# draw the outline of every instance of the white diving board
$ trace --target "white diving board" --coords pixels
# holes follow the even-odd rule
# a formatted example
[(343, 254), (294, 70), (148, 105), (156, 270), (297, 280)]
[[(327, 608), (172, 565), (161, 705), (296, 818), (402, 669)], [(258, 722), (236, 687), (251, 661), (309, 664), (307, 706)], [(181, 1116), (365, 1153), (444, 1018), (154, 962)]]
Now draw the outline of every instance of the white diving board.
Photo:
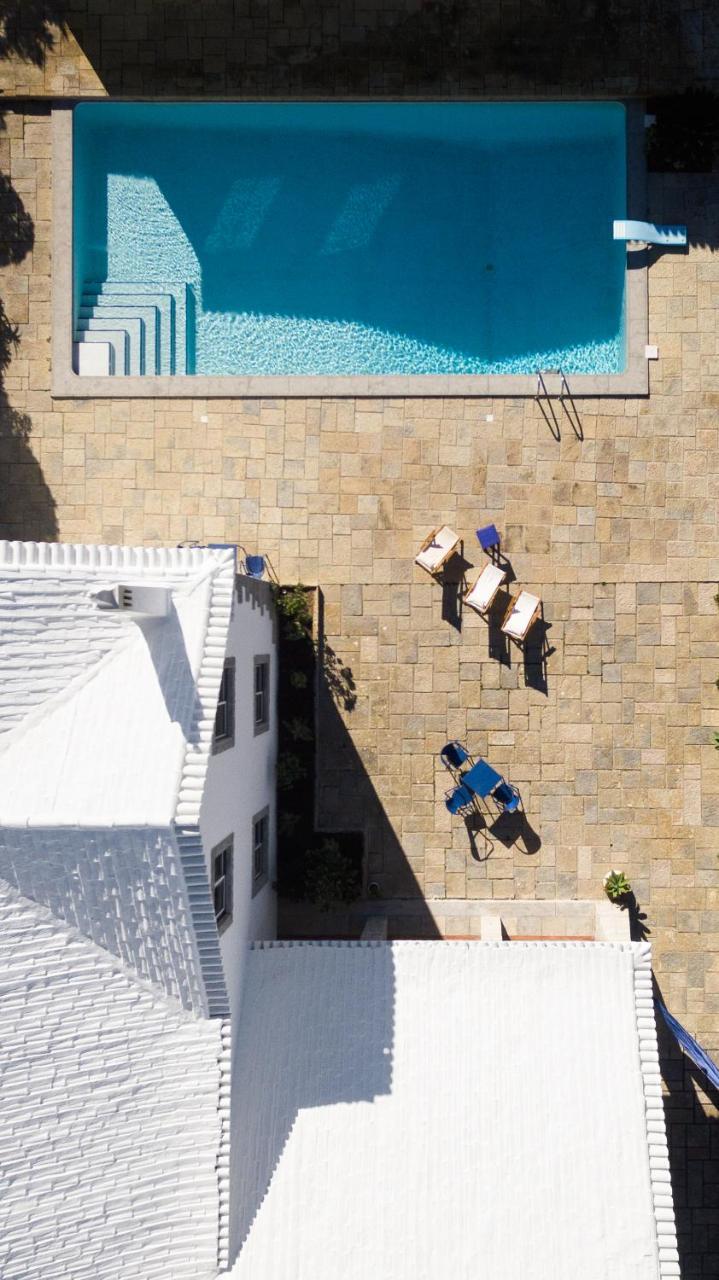
[(634, 241), (662, 245), (687, 245), (687, 227), (680, 225), (661, 225), (643, 221), (629, 220), (614, 220), (613, 225), (613, 238), (617, 240)]

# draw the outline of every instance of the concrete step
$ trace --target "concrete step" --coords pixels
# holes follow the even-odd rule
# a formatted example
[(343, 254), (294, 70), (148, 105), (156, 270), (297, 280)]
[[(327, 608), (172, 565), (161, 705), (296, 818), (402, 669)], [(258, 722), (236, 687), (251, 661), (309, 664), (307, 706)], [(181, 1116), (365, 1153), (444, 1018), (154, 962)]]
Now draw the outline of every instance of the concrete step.
[(77, 325), (76, 338), (78, 342), (84, 342), (86, 333), (97, 333), (101, 334), (125, 332), (128, 342), (128, 357), (126, 363), (126, 373), (132, 376), (142, 376), (145, 371), (145, 358), (146, 342), (144, 321), (139, 317), (123, 317), (121, 323), (119, 318), (108, 316), (102, 318), (94, 317), (80, 318)]
[(131, 300), (137, 305), (154, 305), (160, 315), (160, 327), (162, 336), (169, 330), (169, 363), (165, 360), (162, 337), (160, 372), (182, 375), (192, 371), (192, 346), (194, 338), (194, 295), (187, 283), (166, 283), (119, 281), (100, 282), (86, 282), (83, 291), (83, 299), (92, 297), (98, 306), (121, 305), (125, 299)]
[(84, 331), (77, 335), (75, 346), (75, 369), (77, 373), (86, 376), (103, 376), (91, 354), (86, 358), (82, 353), (82, 347), (109, 346), (110, 350), (109, 368), (101, 372), (122, 376), (129, 373), (130, 356), (129, 347), (129, 336), (125, 330), (107, 328), (99, 331)]
[[(145, 346), (143, 373), (152, 375), (170, 371), (170, 332), (166, 329), (163, 334), (158, 308), (154, 304), (135, 301), (125, 301), (120, 298), (91, 300), (91, 295), (84, 293), (79, 312), (79, 320), (97, 319), (114, 321), (118, 327), (123, 327), (127, 319), (140, 319), (144, 324)], [(165, 352), (164, 361), (161, 355)]]

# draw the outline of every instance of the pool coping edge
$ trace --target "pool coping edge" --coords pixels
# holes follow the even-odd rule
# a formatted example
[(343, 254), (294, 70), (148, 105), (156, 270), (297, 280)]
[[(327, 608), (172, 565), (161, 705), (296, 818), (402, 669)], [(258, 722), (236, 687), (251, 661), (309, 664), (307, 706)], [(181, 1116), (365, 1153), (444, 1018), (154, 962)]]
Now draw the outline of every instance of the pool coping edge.
[[(52, 346), (51, 393), (54, 398), (87, 399), (138, 399), (377, 398), (487, 398), (536, 397), (538, 389), (536, 374), (332, 376), (301, 375), (281, 376), (200, 375), (128, 376), (80, 376), (73, 370), (73, 119), (74, 103), (52, 108), (53, 223), (52, 238)], [(567, 385), (572, 397), (639, 397), (649, 395), (649, 373), (645, 350), (648, 339), (648, 277), (646, 252), (627, 254), (625, 309), (627, 367), (621, 374), (573, 374)], [(643, 160), (643, 104), (624, 101), (627, 117), (627, 216), (644, 218), (646, 205), (646, 175)], [(560, 374), (542, 370), (548, 395), (559, 396), (563, 390)]]

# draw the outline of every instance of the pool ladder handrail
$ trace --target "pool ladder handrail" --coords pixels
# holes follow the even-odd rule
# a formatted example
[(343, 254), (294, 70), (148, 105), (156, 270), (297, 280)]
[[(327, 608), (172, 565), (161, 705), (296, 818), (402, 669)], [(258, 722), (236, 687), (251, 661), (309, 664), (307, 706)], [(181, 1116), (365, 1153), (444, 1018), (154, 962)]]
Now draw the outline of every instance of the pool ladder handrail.
[[(584, 438), (582, 424), (563, 367), (558, 367), (545, 370), (547, 374), (559, 375), (560, 385), (558, 396), (561, 405), (577, 438), (581, 440)], [(552, 404), (552, 399), (548, 389), (541, 369), (537, 369), (537, 387), (536, 398), (541, 407), (542, 395), (546, 401), (551, 414), (551, 424), (546, 413), (542, 411), (555, 439), (559, 440), (561, 436), (559, 425)], [(566, 400), (571, 406), (571, 414), (567, 407)]]

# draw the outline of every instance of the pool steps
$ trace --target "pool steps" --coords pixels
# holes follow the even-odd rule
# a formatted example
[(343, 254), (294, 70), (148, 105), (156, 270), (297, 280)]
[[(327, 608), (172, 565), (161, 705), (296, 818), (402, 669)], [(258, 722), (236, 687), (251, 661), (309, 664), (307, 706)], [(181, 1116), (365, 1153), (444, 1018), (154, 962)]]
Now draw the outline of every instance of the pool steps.
[[(81, 298), (75, 336), (76, 343), (107, 340), (112, 348), (115, 375), (153, 375), (184, 374), (189, 371), (188, 342), (191, 326), (187, 323), (191, 302), (187, 284), (144, 283), (121, 281), (85, 282)], [(126, 340), (124, 345), (117, 335), (124, 333)]]

